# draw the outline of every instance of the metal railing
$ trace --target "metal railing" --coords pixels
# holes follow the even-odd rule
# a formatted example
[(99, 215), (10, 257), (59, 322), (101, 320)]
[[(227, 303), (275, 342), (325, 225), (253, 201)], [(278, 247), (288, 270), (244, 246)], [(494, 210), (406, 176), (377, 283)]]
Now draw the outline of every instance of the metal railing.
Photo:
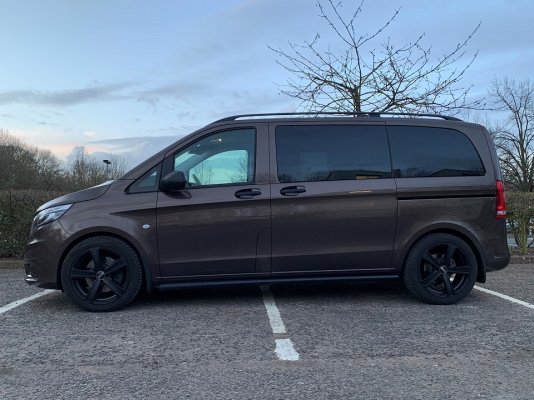
[(370, 112), (366, 113), (362, 112), (295, 112), (291, 113), (269, 113), (247, 114), (235, 115), (223, 118), (212, 122), (212, 124), (223, 122), (235, 121), (241, 119), (252, 119), (266, 117), (297, 117), (302, 116), (306, 117), (341, 116), (367, 118), (399, 117), (414, 118), (436, 118), (453, 121), (462, 121), (461, 119), (454, 117), (437, 114), (417, 113), (387, 112)]

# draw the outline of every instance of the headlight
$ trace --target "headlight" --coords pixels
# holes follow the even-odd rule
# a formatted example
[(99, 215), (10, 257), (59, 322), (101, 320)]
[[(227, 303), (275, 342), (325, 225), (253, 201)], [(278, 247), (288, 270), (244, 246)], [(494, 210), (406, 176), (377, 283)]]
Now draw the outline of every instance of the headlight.
[(73, 204), (68, 204), (64, 205), (58, 206), (53, 207), (43, 210), (36, 214), (33, 220), (31, 231), (33, 231), (41, 226), (54, 221), (60, 218)]

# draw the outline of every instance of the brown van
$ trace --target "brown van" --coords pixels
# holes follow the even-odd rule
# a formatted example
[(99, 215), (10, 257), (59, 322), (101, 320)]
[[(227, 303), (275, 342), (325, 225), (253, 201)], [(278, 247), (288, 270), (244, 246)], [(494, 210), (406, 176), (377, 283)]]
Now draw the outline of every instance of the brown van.
[(413, 296), (431, 304), (452, 304), (464, 298), (477, 282), (485, 282), (487, 272), (504, 268), (510, 259), (505, 230), (506, 209), (503, 184), (494, 145), (485, 127), (444, 116), (364, 114), (343, 116), (301, 114), (242, 115), (221, 119), (181, 139), (125, 174), (120, 179), (55, 199), (41, 206), (35, 215), (25, 256), (26, 281), (39, 287), (62, 289), (75, 304), (90, 311), (110, 311), (126, 306), (144, 286), (147, 291), (199, 286), (402, 279)]

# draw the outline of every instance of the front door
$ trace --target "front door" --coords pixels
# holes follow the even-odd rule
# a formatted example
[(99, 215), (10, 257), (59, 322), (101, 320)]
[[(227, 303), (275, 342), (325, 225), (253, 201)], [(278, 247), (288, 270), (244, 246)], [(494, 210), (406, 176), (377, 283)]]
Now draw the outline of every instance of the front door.
[[(267, 138), (267, 127), (259, 125), (254, 127), (213, 132), (204, 136), (171, 155), (164, 163), (164, 174), (170, 170), (183, 171), (188, 182), (185, 190), (169, 193), (159, 192), (157, 214), (160, 268), (163, 278), (182, 277), (197, 277), (201, 279), (206, 277), (266, 274), (270, 272), (270, 189), (264, 169), (268, 171)], [(264, 182), (258, 177), (264, 175)]]
[(397, 206), (395, 181), (392, 177), (387, 135), (384, 124), (328, 124), (322, 125), (301, 123), (297, 125), (283, 124), (270, 127), (271, 148), (276, 149), (271, 160), (275, 182), (272, 186), (272, 275), (340, 274), (355, 271), (377, 272), (389, 270), (393, 251)]

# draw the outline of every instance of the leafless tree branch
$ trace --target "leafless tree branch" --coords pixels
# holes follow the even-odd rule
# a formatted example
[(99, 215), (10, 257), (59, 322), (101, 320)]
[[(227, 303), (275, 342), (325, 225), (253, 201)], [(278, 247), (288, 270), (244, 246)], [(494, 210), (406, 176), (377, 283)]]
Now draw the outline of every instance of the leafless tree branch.
[(520, 82), (505, 78), (495, 79), (489, 94), (493, 100), (493, 108), (506, 112), (507, 116), (504, 121), (490, 129), (498, 151), (504, 178), (513, 189), (528, 192), (534, 191), (534, 127), (531, 123), (534, 119), (534, 83), (527, 79)]
[(404, 112), (443, 112), (456, 113), (465, 108), (480, 109), (485, 107), (483, 100), (467, 101), (471, 86), (462, 86), (461, 81), (477, 56), (477, 52), (468, 57), (467, 46), (479, 28), (480, 24), (475, 27), (462, 42), (458, 43), (451, 51), (437, 58), (431, 56), (432, 47), (423, 45), (423, 33), (414, 41), (398, 46), (387, 40), (377, 47), (372, 47), (372, 43), (386, 31), (398, 16), (400, 9), (396, 10), (388, 20), (372, 33), (358, 34), (358, 19), (363, 12), (363, 0), (348, 19), (342, 13), (342, 1), (318, 0), (319, 15), (334, 32), (345, 47), (337, 51), (321, 49), (319, 33), (312, 41), (305, 41), (303, 45), (289, 43), (289, 50), (268, 46), (278, 57), (277, 63), (290, 73), (291, 77), (281, 90), (285, 94), (300, 100), (303, 107), (310, 111), (377, 112), (397, 111)]

